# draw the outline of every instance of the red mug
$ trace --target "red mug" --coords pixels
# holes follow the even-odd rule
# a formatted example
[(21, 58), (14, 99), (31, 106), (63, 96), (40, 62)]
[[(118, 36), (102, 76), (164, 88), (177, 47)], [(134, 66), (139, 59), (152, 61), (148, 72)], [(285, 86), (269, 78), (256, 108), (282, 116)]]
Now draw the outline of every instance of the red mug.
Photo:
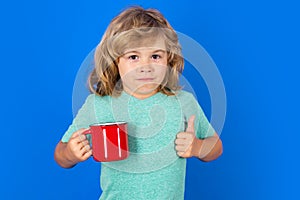
[(111, 123), (106, 123), (92, 124), (89, 129), (83, 132), (83, 134), (90, 134), (92, 139), (92, 145), (93, 157), (95, 161), (101, 162), (105, 162), (121, 160), (126, 159), (129, 155), (128, 143), (127, 124), (126, 122), (113, 122)]

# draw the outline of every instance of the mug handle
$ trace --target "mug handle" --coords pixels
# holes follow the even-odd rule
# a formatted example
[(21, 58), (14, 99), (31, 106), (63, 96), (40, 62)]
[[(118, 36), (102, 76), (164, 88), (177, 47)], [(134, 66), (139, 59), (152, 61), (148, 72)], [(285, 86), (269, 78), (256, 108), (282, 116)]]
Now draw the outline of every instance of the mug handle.
[[(92, 138), (92, 132), (91, 128), (90, 128), (86, 130), (81, 134), (86, 135), (90, 134)], [(90, 144), (91, 147), (91, 141), (88, 140)]]
[(86, 130), (81, 134), (87, 135), (88, 134), (92, 134), (92, 132), (90, 128)]

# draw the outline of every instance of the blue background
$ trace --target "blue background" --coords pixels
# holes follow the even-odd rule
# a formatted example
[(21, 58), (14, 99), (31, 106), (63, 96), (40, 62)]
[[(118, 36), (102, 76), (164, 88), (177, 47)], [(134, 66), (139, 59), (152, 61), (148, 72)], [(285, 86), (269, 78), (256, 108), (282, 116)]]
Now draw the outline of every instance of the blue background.
[[(299, 134), (298, 124), (299, 100), (299, 35), (299, 5), (294, 1), (264, 1), (254, 0), (245, 2), (236, 0), (220, 1), (215, 0), (205, 1), (180, 0), (176, 1), (85, 1), (20, 1), (2, 1), (0, 5), (1, 93), (1, 138), (0, 199), (97, 199), (100, 193), (99, 186), (99, 164), (90, 159), (69, 170), (58, 167), (53, 158), (54, 147), (72, 120), (72, 92), (74, 80), (81, 63), (90, 51), (96, 46), (110, 21), (116, 14), (129, 5), (141, 5), (145, 7), (155, 7), (161, 11), (177, 31), (184, 33), (195, 39), (206, 49), (217, 65), (225, 84), (227, 96), (227, 111), (226, 122), (221, 136), (224, 146), (224, 154), (216, 161), (209, 163), (203, 163), (194, 159), (188, 160), (186, 191), (186, 199), (206, 199), (210, 200), (225, 199), (300, 199), (299, 190), (299, 152), (298, 148)], [(210, 114), (210, 98), (204, 83), (194, 85), (200, 103), (209, 117)], [(192, 78), (193, 71), (187, 68), (184, 76)]]

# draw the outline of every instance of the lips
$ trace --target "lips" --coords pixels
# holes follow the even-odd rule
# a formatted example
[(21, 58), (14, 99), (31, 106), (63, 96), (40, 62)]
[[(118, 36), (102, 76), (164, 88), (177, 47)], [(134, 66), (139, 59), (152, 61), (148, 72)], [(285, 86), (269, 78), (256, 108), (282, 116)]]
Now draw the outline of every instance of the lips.
[(144, 82), (149, 82), (154, 80), (154, 78), (140, 78), (136, 79), (136, 80)]

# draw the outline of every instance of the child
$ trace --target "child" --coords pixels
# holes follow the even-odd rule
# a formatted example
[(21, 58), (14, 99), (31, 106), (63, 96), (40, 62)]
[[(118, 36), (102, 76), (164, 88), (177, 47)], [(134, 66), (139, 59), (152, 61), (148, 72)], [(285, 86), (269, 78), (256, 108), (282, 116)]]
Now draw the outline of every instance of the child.
[(128, 122), (129, 145), (130, 155), (126, 160), (110, 162), (101, 162), (101, 182), (102, 194), (100, 199), (120, 199), (124, 200), (143, 199), (183, 199), (185, 178), (186, 158), (196, 157), (203, 161), (210, 161), (219, 157), (222, 152), (222, 143), (218, 136), (210, 125), (201, 108), (193, 96), (189, 93), (181, 90), (178, 84), (178, 79), (183, 69), (183, 60), (176, 33), (161, 13), (153, 9), (146, 10), (140, 7), (131, 7), (120, 14), (112, 20), (95, 52), (95, 67), (89, 78), (89, 86), (92, 94), (88, 96), (85, 102), (62, 139), (58, 144), (55, 151), (55, 159), (59, 165), (65, 168), (70, 168), (87, 159), (93, 154), (87, 137), (81, 133), (91, 124), (101, 122), (124, 121)]

